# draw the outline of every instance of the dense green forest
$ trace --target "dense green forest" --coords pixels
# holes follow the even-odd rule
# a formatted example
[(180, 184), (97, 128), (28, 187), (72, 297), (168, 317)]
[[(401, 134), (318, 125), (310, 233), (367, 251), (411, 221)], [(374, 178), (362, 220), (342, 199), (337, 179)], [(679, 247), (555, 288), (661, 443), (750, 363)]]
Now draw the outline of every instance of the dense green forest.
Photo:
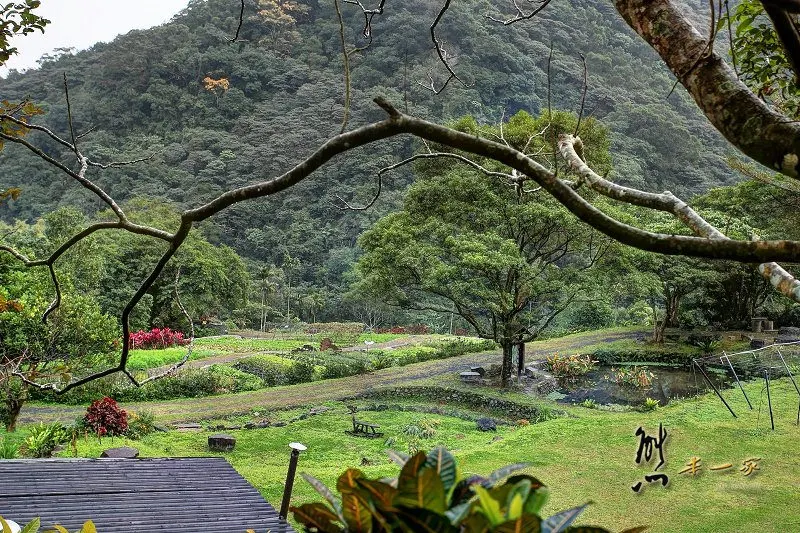
[[(77, 54), (66, 52), (42, 59), (40, 70), (12, 74), (0, 83), (3, 98), (13, 101), (29, 97), (48, 111), (42, 121), (59, 133), (68, 131), (63, 75), (68, 75), (75, 129), (92, 132), (81, 140), (83, 149), (99, 160), (127, 160), (155, 153), (153, 158), (141, 164), (105, 170), (93, 177), (120, 202), (137, 202), (147, 211), (142, 199), (174, 202), (178, 208), (196, 205), (229, 188), (279, 175), (341, 128), (344, 89), (340, 35), (332, 2), (300, 1), (291, 9), (278, 7), (279, 13), (248, 0), (239, 42), (229, 42), (238, 24), (239, 4), (228, 0), (194, 0), (167, 25), (131, 33)], [(602, 121), (611, 130), (612, 179), (656, 191), (667, 189), (688, 196), (737, 179), (724, 160), (724, 142), (680, 90), (668, 96), (673, 81), (651, 50), (627, 28), (612, 7), (595, 0), (564, 1), (528, 23), (505, 27), (490, 22), (484, 15), (497, 9), (485, 1), (462, 2), (441, 24), (440, 35), (456, 58), (455, 66), (466, 84), (451, 84), (441, 97), (422, 87), (431, 69), (436, 80), (442, 76), (427, 32), (438, 3), (415, 0), (396, 5), (373, 24), (374, 44), (351, 58), (353, 91), (351, 127), (381, 116), (370, 99), (381, 93), (412, 113), (439, 122), (470, 114), (483, 124), (495, 124), (522, 109), (538, 115), (547, 105), (549, 84), (553, 108), (578, 111), (583, 83), (582, 53), (589, 67), (585, 113)], [(347, 275), (358, 254), (356, 239), (382, 216), (398, 208), (412, 177), (411, 168), (386, 175), (383, 195), (372, 209), (362, 212), (337, 210), (335, 195), (358, 202), (371, 197), (375, 171), (420, 148), (408, 140), (395, 139), (368, 150), (358, 150), (330, 163), (312, 178), (273, 198), (234, 206), (202, 227), (202, 235), (212, 243), (229, 245), (246, 260), (253, 279), (251, 301), (292, 283), (296, 302), (285, 302), (309, 320), (353, 317), (353, 310), (338, 302), (349, 283)], [(92, 218), (103, 207), (91, 196), (56, 173), (51, 166), (11, 145), (0, 153), (3, 169), (0, 187), (21, 186), (22, 196), (6, 204), (0, 215), (7, 223), (17, 218), (31, 223), (60, 206), (70, 205)], [(354, 45), (364, 44), (362, 14), (345, 9), (347, 38)], [(49, 154), (63, 156), (56, 145), (44, 143)], [(551, 43), (553, 50), (550, 84), (547, 74)]]

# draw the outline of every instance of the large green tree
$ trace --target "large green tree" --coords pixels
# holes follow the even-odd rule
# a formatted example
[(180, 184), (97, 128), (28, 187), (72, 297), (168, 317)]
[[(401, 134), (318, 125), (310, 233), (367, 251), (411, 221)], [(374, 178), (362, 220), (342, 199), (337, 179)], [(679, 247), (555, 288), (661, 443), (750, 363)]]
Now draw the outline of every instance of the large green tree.
[[(540, 191), (527, 191), (513, 182), (513, 176), (496, 175), (503, 169), (492, 167), (497, 174), (488, 175), (443, 154), (441, 159), (417, 169), (421, 175), (405, 196), (402, 210), (379, 220), (359, 241), (364, 253), (358, 264), (361, 291), (383, 298), (386, 302), (408, 309), (436, 311), (443, 314), (454, 312), (464, 319), (480, 337), (496, 341), (503, 347), (502, 380), (506, 384), (512, 373), (512, 347), (533, 340), (560, 314), (574, 302), (590, 298), (592, 277), (596, 279), (598, 270), (597, 263), (609, 246), (608, 240), (584, 225), (566, 210)], [(456, 126), (475, 133), (500, 135), (509, 143), (534, 152), (545, 149), (559, 132), (576, 126), (576, 118), (563, 113), (535, 118), (521, 111), (499, 129), (479, 128), (472, 119), (464, 119)], [(586, 137), (593, 139), (595, 148), (605, 146), (605, 131), (594, 120), (583, 124)], [(607, 154), (599, 150), (587, 155), (599, 165), (608, 165)], [(592, 265), (596, 268), (589, 277), (586, 272)]]

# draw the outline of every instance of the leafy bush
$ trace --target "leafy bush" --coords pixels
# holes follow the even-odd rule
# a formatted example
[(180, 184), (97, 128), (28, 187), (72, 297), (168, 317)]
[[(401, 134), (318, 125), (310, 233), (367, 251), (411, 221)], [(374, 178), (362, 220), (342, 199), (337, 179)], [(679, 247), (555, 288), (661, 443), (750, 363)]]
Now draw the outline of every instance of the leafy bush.
[(125, 436), (134, 440), (138, 440), (145, 436), (155, 432), (155, 418), (153, 414), (148, 412), (134, 413), (136, 412), (128, 412), (128, 424)]
[(642, 411), (647, 412), (652, 411), (658, 408), (660, 403), (659, 400), (650, 398), (648, 396), (645, 400), (641, 408)]
[(563, 356), (555, 354), (546, 358), (545, 366), (556, 378), (574, 379), (588, 372), (594, 368), (598, 361), (594, 360), (588, 355), (575, 355)]
[(138, 331), (130, 334), (129, 341), (129, 347), (132, 349), (160, 349), (184, 345), (188, 342), (184, 337), (183, 333), (171, 330), (170, 328), (154, 328), (150, 331)]
[(115, 400), (109, 397), (104, 397), (103, 399), (95, 401), (90, 405), (84, 417), (84, 427), (90, 429), (100, 437), (107, 436), (120, 436), (125, 434), (128, 426), (128, 419), (126, 411), (119, 408)]
[(434, 438), (437, 432), (437, 428), (441, 425), (441, 421), (437, 419), (423, 419), (417, 421), (414, 423), (406, 425), (402, 430), (405, 435), (413, 437), (424, 438)]
[(722, 338), (722, 334), (713, 334), (708, 333), (704, 334), (692, 334), (688, 336), (687, 343), (692, 345), (698, 347), (703, 355), (710, 354), (719, 347)]
[(359, 359), (352, 359), (349, 363), (341, 362), (332, 362), (325, 365), (321, 377), (324, 379), (332, 379), (356, 375), (364, 374), (370, 371), (370, 367), (367, 361)]
[(19, 449), (17, 445), (13, 443), (10, 438), (7, 437), (0, 440), (0, 459), (14, 459), (18, 457)]
[(263, 386), (270, 387), (280, 385), (285, 382), (285, 373), (292, 362), (289, 360), (271, 356), (253, 356), (241, 360), (234, 364), (233, 368), (256, 376), (263, 381)]
[(397, 363), (397, 359), (389, 352), (381, 351), (377, 351), (373, 353), (370, 363), (371, 367), (375, 370), (379, 370), (392, 367)]
[[(526, 474), (511, 475), (529, 465), (513, 464), (494, 471), (486, 477), (476, 475), (460, 479), (455, 459), (446, 449), (438, 448), (428, 453), (420, 452), (411, 457), (394, 452), (389, 455), (402, 467), (396, 482), (384, 479), (367, 479), (359, 469), (349, 469), (340, 476), (336, 485), (341, 501), (322, 482), (307, 474), (302, 475), (327, 501), (306, 504), (291, 508), (295, 520), (310, 530), (325, 532), (366, 531), (434, 531), (438, 532), (545, 531), (552, 533), (581, 530), (570, 526), (587, 505), (581, 505), (543, 520), (539, 515), (548, 498), (549, 490), (538, 479)], [(606, 531), (600, 528), (593, 528), (594, 533)]]
[(312, 361), (305, 359), (298, 359), (293, 362), (285, 372), (284, 377), (286, 384), (290, 385), (314, 381), (315, 366)]
[(598, 405), (596, 401), (594, 399), (588, 398), (581, 403), (582, 408), (583, 407), (589, 409), (597, 409)]
[(622, 367), (617, 369), (612, 367), (611, 372), (612, 378), (617, 384), (622, 385), (631, 386), (639, 388), (646, 388), (651, 385), (654, 374), (648, 370), (648, 366), (633, 366), (631, 367)]
[(20, 450), (25, 456), (37, 458), (46, 458), (51, 457), (56, 447), (69, 441), (72, 436), (70, 431), (58, 422), (48, 425), (41, 424), (32, 428), (30, 434), (25, 440)]

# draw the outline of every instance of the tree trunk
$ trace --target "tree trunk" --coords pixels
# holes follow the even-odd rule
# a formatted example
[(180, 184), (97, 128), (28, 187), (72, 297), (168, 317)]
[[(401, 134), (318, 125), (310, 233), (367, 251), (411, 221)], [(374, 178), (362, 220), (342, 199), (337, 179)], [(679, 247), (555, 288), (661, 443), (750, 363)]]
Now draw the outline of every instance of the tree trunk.
[(517, 375), (518, 380), (523, 373), (525, 362), (525, 344), (521, 342), (517, 344), (518, 348), (518, 358)]
[(17, 420), (24, 402), (21, 398), (14, 398), (6, 397), (4, 417), (3, 422), (5, 426), (6, 432), (10, 433), (15, 431), (16, 429)]
[(503, 339), (501, 342), (503, 352), (501, 378), (501, 387), (506, 388), (510, 383), (512, 371), (512, 350), (513, 344), (510, 339)]

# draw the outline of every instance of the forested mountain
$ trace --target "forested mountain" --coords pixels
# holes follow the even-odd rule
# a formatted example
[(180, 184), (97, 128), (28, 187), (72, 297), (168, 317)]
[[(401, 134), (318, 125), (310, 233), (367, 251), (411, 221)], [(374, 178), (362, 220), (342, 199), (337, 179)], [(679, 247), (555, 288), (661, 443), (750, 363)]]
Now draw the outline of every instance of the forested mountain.
[[(120, 202), (137, 197), (167, 199), (185, 207), (196, 205), (228, 189), (272, 177), (287, 170), (341, 128), (344, 88), (340, 34), (333, 2), (248, 0), (238, 43), (229, 42), (238, 25), (239, 2), (228, 0), (194, 0), (170, 23), (144, 31), (135, 31), (80, 53), (50, 58), (37, 70), (12, 74), (0, 83), (0, 96), (11, 101), (29, 97), (48, 111), (41, 121), (60, 133), (68, 132), (63, 74), (68, 76), (75, 129), (92, 132), (80, 140), (85, 151), (102, 160), (127, 160), (158, 152), (150, 161), (93, 175)], [(440, 83), (445, 78), (430, 41), (429, 26), (441, 5), (431, 0), (395, 2), (373, 24), (374, 44), (351, 57), (353, 92), (350, 127), (384, 116), (370, 100), (380, 93), (415, 115), (444, 122), (469, 113), (484, 123), (496, 123), (521, 109), (537, 114), (548, 105), (548, 57), (552, 43), (551, 93), (554, 108), (578, 111), (581, 98), (584, 54), (589, 70), (586, 112), (603, 121), (612, 131), (613, 179), (657, 191), (667, 189), (686, 196), (734, 180), (734, 174), (723, 164), (724, 143), (680, 89), (668, 97), (673, 80), (651, 50), (629, 30), (614, 9), (602, 0), (556, 1), (533, 20), (510, 26), (495, 24), (485, 17), (508, 3), (466, 0), (450, 10), (438, 29), (465, 84), (451, 83), (440, 96), (421, 86), (428, 83), (430, 70)], [(396, 139), (334, 160), (312, 178), (273, 198), (235, 205), (203, 228), (212, 241), (224, 242), (252, 260), (280, 265), (285, 254), (300, 260), (299, 275), (307, 285), (336, 287), (355, 257), (355, 239), (379, 217), (395, 208), (411, 178), (410, 169), (388, 175), (382, 197), (372, 209), (361, 213), (336, 209), (335, 194), (359, 202), (373, 194), (375, 171), (418, 148), (410, 140)], [(20, 186), (24, 193), (0, 213), (4, 219), (32, 219), (68, 203), (91, 215), (101, 207), (93, 197), (52, 170), (47, 163), (9, 145), (0, 154), (0, 187)], [(343, 4), (348, 46), (364, 45), (362, 13)], [(49, 153), (59, 155), (59, 147), (46, 144)]]

